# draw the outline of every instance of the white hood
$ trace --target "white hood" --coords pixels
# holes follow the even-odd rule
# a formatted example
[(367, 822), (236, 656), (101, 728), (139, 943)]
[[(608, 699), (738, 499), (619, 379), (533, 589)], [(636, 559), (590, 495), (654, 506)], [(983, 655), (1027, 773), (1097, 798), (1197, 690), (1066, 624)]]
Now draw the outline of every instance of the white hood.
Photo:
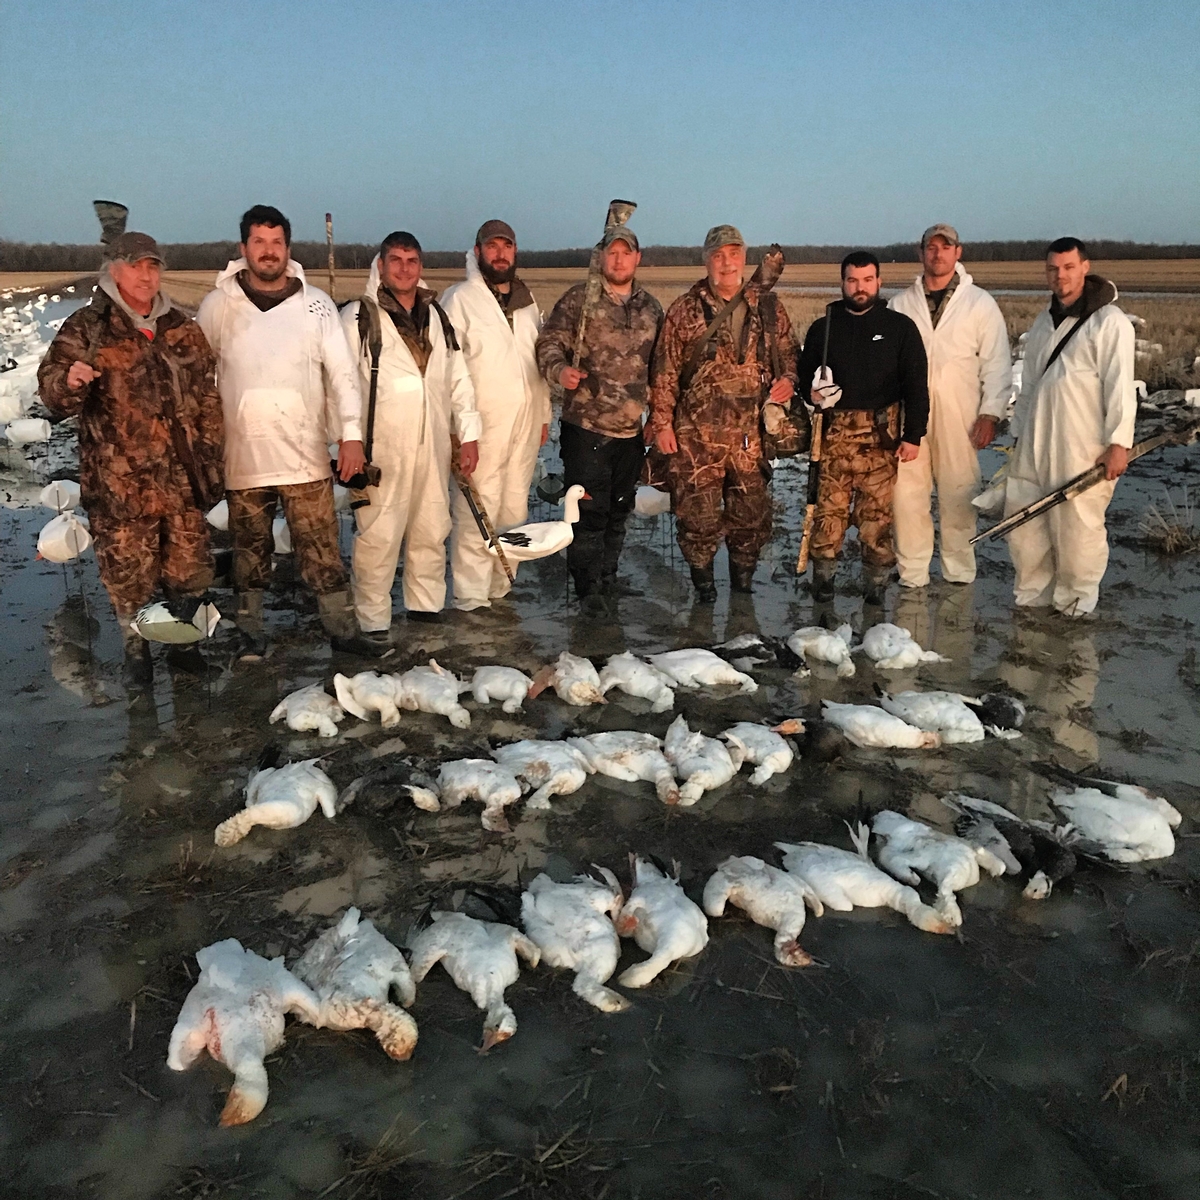
[[(228, 263), (226, 268), (217, 274), (215, 286), (230, 294), (236, 294), (240, 292), (240, 286), (237, 282), (236, 276), (243, 270), (248, 270), (248, 264), (245, 258), (241, 257)], [(286, 275), (298, 278), (303, 286), (307, 290), (307, 282), (303, 268), (297, 261), (289, 259), (286, 270)]]
[(483, 278), (474, 249), (471, 249), (466, 252), (465, 258), (466, 268), (466, 278), (468, 282), (484, 282)]
[[(381, 256), (377, 253), (372, 261), (364, 293), (368, 298), (378, 303), (379, 291), (382, 281), (380, 268), (381, 264)], [(432, 291), (422, 276), (418, 281), (418, 287), (427, 291)]]

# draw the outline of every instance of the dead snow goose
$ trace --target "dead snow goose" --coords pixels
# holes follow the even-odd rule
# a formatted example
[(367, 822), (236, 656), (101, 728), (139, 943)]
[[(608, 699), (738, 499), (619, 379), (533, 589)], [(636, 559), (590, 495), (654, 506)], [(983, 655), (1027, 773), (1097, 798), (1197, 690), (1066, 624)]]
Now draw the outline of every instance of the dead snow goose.
[(476, 702), (483, 705), (496, 701), (502, 702), (502, 711), (511, 714), (519, 711), (533, 683), (532, 679), (515, 668), (498, 665), (485, 665), (476, 669), (471, 681), (471, 692)]
[(651, 957), (628, 968), (618, 979), (624, 987), (643, 988), (674, 962), (700, 954), (708, 942), (707, 920), (703, 911), (687, 896), (678, 882), (679, 864), (674, 864), (674, 877), (668, 876), (649, 861), (631, 856), (634, 886), (617, 919), (616, 926), (621, 936), (633, 938)]
[(946, 662), (950, 660), (932, 651), (924, 651), (906, 628), (885, 622), (873, 626), (864, 632), (861, 649), (881, 670), (900, 670), (912, 668), (922, 663)]
[(944, 691), (930, 691), (924, 692), (912, 690), (891, 694), (875, 684), (875, 690), (880, 706), (887, 712), (922, 730), (939, 733), (944, 744), (970, 743), (985, 740), (985, 728), (977, 715), (958, 694)]
[(855, 676), (856, 669), (851, 657), (852, 627), (848, 624), (844, 624), (832, 632), (821, 627), (806, 627), (796, 630), (787, 640), (788, 647), (806, 662), (819, 661), (834, 666), (839, 679)]
[(652, 735), (635, 731), (604, 731), (581, 737), (570, 737), (567, 742), (586, 758), (593, 770), (610, 777), (630, 782), (642, 781), (655, 783), (657, 797), (665, 804), (678, 804), (680, 793), (671, 764), (663, 754), (661, 741)]
[(892, 748), (925, 749), (940, 747), (941, 740), (940, 734), (919, 729), (876, 706), (843, 704), (822, 700), (823, 718), (841, 730), (852, 743), (862, 748)]
[(598, 675), (600, 690), (605, 694), (615, 688), (629, 695), (646, 699), (651, 702), (653, 712), (670, 711), (674, 706), (675, 698), (673, 677), (626, 651), (610, 657)]
[(779, 732), (766, 726), (748, 722), (739, 722), (721, 733), (720, 737), (739, 752), (742, 762), (754, 764), (756, 768), (749, 781), (755, 785), (762, 785), (774, 775), (786, 772), (792, 764), (794, 757), (793, 749)]
[(677, 686), (689, 688), (707, 686), (734, 685), (746, 694), (758, 691), (758, 685), (749, 675), (737, 670), (729, 663), (711, 650), (700, 648), (687, 648), (648, 656), (649, 662), (672, 679)]
[(549, 686), (553, 687), (558, 696), (568, 704), (582, 706), (607, 702), (601, 689), (599, 675), (591, 661), (564, 651), (553, 664), (543, 667), (535, 674), (533, 683), (528, 692), (529, 699), (534, 699)]
[(345, 713), (337, 700), (326, 693), (322, 685), (314, 684), (291, 693), (281, 701), (271, 713), (269, 723), (273, 724), (284, 718), (289, 729), (298, 732), (314, 731), (324, 738), (332, 738), (338, 735), (337, 723), (344, 719)]
[(707, 791), (723, 786), (735, 776), (741, 764), (741, 752), (735, 747), (731, 749), (721, 742), (690, 729), (684, 716), (680, 713), (668, 728), (664, 742), (664, 754), (683, 783), (678, 801), (681, 806), (691, 806)]

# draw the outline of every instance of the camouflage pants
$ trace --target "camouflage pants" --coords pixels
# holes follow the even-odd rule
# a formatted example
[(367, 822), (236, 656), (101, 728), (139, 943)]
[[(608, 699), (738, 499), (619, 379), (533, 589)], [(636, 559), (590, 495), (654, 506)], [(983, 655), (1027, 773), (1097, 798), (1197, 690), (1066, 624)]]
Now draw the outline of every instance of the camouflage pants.
[(892, 533), (894, 485), (897, 473), (896, 451), (882, 449), (872, 412), (845, 410), (826, 420), (821, 449), (821, 472), (810, 553), (813, 560), (833, 560), (839, 556), (848, 525), (854, 524), (858, 529), (864, 563), (875, 568), (891, 568), (896, 562)]
[(771, 534), (771, 499), (761, 467), (762, 453), (758, 429), (680, 424), (675, 428), (678, 450), (668, 460), (679, 546), (688, 565), (702, 569), (711, 565), (723, 536), (731, 563), (753, 567)]
[(307, 483), (228, 491), (229, 528), (234, 544), (233, 581), (236, 592), (265, 589), (270, 582), (270, 561), (274, 543), (272, 530), (277, 501), (281, 502), (302, 579), (318, 597), (346, 589), (346, 573), (339, 546), (339, 528), (333, 505), (332, 479), (325, 479)]
[(193, 509), (176, 515), (118, 519), (97, 513), (89, 515), (90, 532), (93, 538), (99, 574), (118, 617), (129, 617), (151, 599), (159, 582), (171, 595), (198, 595), (211, 585), (214, 573), (207, 526), (203, 513)]

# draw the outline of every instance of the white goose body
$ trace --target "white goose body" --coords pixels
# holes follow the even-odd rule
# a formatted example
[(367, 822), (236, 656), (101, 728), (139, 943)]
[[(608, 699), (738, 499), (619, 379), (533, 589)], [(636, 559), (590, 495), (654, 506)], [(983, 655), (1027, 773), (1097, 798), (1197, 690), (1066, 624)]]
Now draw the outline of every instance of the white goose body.
[(319, 1026), (339, 1030), (370, 1029), (388, 1055), (399, 1062), (411, 1058), (418, 1036), (416, 1021), (404, 1010), (390, 1002), (393, 989), (405, 1009), (415, 1001), (416, 991), (404, 956), (367, 920), (361, 920), (359, 909), (351, 907), (336, 925), (329, 927), (314, 940), (293, 967), (293, 973), (313, 990), (320, 1004)]
[(875, 706), (842, 704), (824, 700), (822, 710), (824, 719), (839, 728), (852, 743), (862, 748), (896, 748), (919, 749), (937, 748), (942, 742), (939, 734), (922, 730)]
[(285, 1013), (297, 1013), (310, 1023), (319, 1024), (321, 1011), (317, 995), (284, 967), (282, 958), (267, 960), (243, 948), (236, 939), (228, 939), (200, 949), (196, 955), (201, 975), (186, 997), (170, 1037), (167, 1065), (176, 1072), (188, 1069), (205, 1050), (235, 1074), (220, 1120), (222, 1126), (240, 1125), (254, 1119), (265, 1106), (268, 1096), (268, 1079), (263, 1060), (283, 1042)]
[(576, 706), (585, 706), (598, 703), (606, 703), (596, 668), (589, 660), (563, 651), (554, 663), (542, 668), (536, 674), (528, 694), (530, 699), (536, 698), (547, 686), (552, 686), (559, 697), (567, 703)]
[(481, 822), (483, 828), (491, 832), (508, 832), (510, 828), (504, 812), (506, 806), (521, 798), (523, 788), (511, 771), (489, 760), (472, 758), (453, 761), (441, 764), (438, 776), (438, 784), (441, 806), (447, 808), (457, 807), (467, 798), (484, 804)]
[(499, 764), (537, 789), (528, 799), (527, 809), (548, 809), (550, 796), (571, 794), (579, 789), (593, 771), (587, 759), (575, 748), (565, 742), (531, 739), (505, 745), (492, 750), (492, 756)]
[(471, 715), (459, 702), (459, 694), (469, 688), (457, 676), (441, 667), (434, 659), (430, 659), (428, 666), (417, 666), (394, 677), (396, 694), (399, 705), (405, 709), (445, 716), (453, 726), (460, 729), (470, 727)]
[(603, 694), (615, 688), (632, 696), (646, 699), (651, 702), (653, 712), (671, 711), (675, 704), (674, 678), (627, 651), (610, 657), (599, 673), (599, 684)]
[(678, 960), (698, 955), (708, 943), (707, 920), (702, 910), (687, 897), (677, 879), (666, 876), (648, 861), (636, 857), (633, 864), (634, 887), (615, 924), (621, 936), (632, 936), (640, 948), (649, 953), (651, 957), (627, 969), (618, 980), (623, 986), (638, 988), (646, 986), (662, 971)]
[(460, 912), (433, 912), (431, 925), (412, 941), (411, 977), (415, 983), (420, 983), (435, 964), (440, 961), (459, 989), (468, 993), (478, 1008), (486, 1013), (481, 1053), (511, 1037), (517, 1028), (516, 1016), (504, 1000), (504, 990), (519, 978), (518, 953), (532, 967), (536, 967), (541, 956), (537, 945), (510, 925), (480, 921)]
[(896, 878), (915, 887), (923, 876), (936, 886), (938, 894), (934, 907), (953, 926), (962, 925), (962, 915), (955, 893), (979, 883), (981, 867), (994, 877), (1005, 874), (1005, 863), (990, 851), (907, 818), (891, 810), (884, 810), (874, 817), (871, 828), (882, 843), (877, 853), (878, 864)]
[[(497, 536), (506, 557), (516, 561), (530, 560), (549, 556), (566, 548), (573, 541), (573, 528), (579, 517), (579, 501), (587, 497), (586, 489), (581, 484), (575, 484), (566, 490), (564, 498), (564, 518), (560, 521), (527, 523), (502, 532)], [(487, 548), (493, 556), (498, 556), (495, 547), (488, 543)]]
[(735, 857), (723, 861), (706, 884), (703, 897), (703, 908), (709, 917), (722, 917), (727, 902), (742, 910), (757, 924), (776, 931), (774, 950), (777, 961), (786, 966), (806, 966), (812, 963), (812, 957), (799, 946), (798, 939), (805, 923), (807, 905), (818, 918), (824, 913), (821, 900), (811, 886), (800, 876), (778, 869), (753, 856)]
[(534, 680), (515, 668), (496, 665), (485, 665), (476, 669), (471, 682), (472, 695), (476, 702), (482, 705), (497, 701), (502, 702), (502, 711), (510, 714), (519, 712)]
[(900, 670), (912, 668), (922, 663), (951, 661), (932, 651), (924, 651), (914, 639), (908, 629), (889, 623), (879, 623), (865, 631), (861, 646), (862, 651), (882, 670)]
[(246, 790), (245, 807), (217, 826), (214, 840), (218, 846), (228, 847), (242, 840), (254, 826), (259, 825), (274, 829), (288, 829), (300, 826), (320, 807), (328, 819), (335, 818), (337, 791), (331, 779), (316, 766), (317, 758), (258, 771), (251, 779)]
[(805, 627), (797, 630), (787, 640), (787, 646), (807, 663), (818, 661), (833, 665), (839, 678), (847, 678), (855, 675), (856, 669), (851, 656), (852, 629), (850, 625), (844, 624), (834, 632), (818, 627)]
[(751, 776), (750, 782), (755, 785), (762, 785), (773, 776), (788, 771), (794, 760), (793, 749), (781, 734), (768, 727), (749, 722), (739, 722), (719, 735), (740, 755), (741, 761), (755, 764), (756, 768)]
[(944, 691), (908, 691), (892, 694), (879, 690), (879, 705), (887, 712), (922, 730), (940, 733), (943, 744), (971, 743), (985, 740), (985, 729), (977, 714), (957, 694)]
[(689, 806), (695, 803), (705, 791), (713, 790), (729, 782), (736, 774), (741, 764), (740, 750), (729, 748), (720, 741), (690, 730), (682, 713), (669, 726), (664, 743), (664, 754), (675, 770), (677, 777), (683, 782), (678, 803), (682, 806)]
[(568, 739), (569, 744), (586, 758), (593, 771), (629, 782), (642, 781), (654, 783), (658, 797), (665, 804), (679, 803), (679, 790), (672, 767), (662, 751), (662, 743), (654, 735), (633, 731), (607, 731)]
[(522, 896), (522, 919), (526, 933), (541, 951), (542, 961), (548, 966), (575, 971), (572, 991), (601, 1011), (616, 1012), (629, 1008), (629, 1001), (604, 985), (612, 976), (620, 956), (620, 943), (614, 922), (623, 904), (623, 893), (614, 875), (605, 868), (598, 868), (606, 883), (582, 875), (569, 883), (557, 883), (544, 873), (535, 876)]
[(396, 687), (395, 676), (369, 671), (358, 673), (351, 677), (339, 673), (334, 675), (334, 684), (338, 702), (345, 711), (361, 720), (369, 720), (371, 711), (378, 713), (382, 727), (391, 728), (399, 723), (400, 717)]
[(281, 719), (285, 720), (288, 727), (297, 732), (316, 731), (321, 737), (332, 738), (338, 735), (337, 723), (345, 719), (345, 712), (337, 700), (327, 694), (319, 683), (297, 690), (283, 699), (270, 714), (269, 723), (273, 724)]
[(1051, 797), (1051, 803), (1067, 815), (1074, 830), (1085, 839), (1094, 843), (1101, 854), (1115, 862), (1129, 863), (1170, 857), (1176, 851), (1172, 828), (1180, 823), (1181, 814), (1164, 799), (1132, 784), (1106, 784), (1115, 794), (1093, 787), (1078, 787), (1071, 791), (1059, 789)]
[(738, 670), (714, 652), (703, 648), (688, 648), (648, 656), (648, 661), (674, 681), (677, 686), (689, 688), (728, 685), (738, 686), (743, 693), (752, 693), (758, 691), (758, 685), (752, 677)]

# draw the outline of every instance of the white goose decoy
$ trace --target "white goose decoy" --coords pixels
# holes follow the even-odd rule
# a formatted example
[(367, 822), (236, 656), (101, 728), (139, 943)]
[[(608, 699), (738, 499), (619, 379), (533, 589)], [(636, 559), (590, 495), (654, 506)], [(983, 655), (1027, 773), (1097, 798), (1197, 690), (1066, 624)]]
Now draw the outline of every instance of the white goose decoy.
[(563, 651), (555, 662), (540, 669), (535, 675), (532, 685), (527, 692), (530, 700), (541, 694), (548, 686), (552, 686), (559, 697), (567, 703), (576, 706), (607, 703), (600, 685), (600, 679), (595, 667), (590, 660)]
[(338, 673), (334, 677), (334, 685), (338, 702), (345, 711), (361, 720), (369, 720), (371, 711), (378, 712), (382, 727), (389, 728), (399, 724), (400, 716), (394, 676), (368, 671), (358, 673), (351, 677)]
[(806, 627), (796, 630), (787, 640), (787, 647), (804, 660), (806, 664), (817, 661), (833, 665), (839, 678), (848, 678), (855, 675), (856, 669), (851, 657), (852, 627), (844, 623), (833, 632), (820, 627)]
[[(1053, 806), (1067, 815), (1071, 824), (1068, 833), (1073, 832), (1090, 846), (1079, 845), (1081, 849), (1091, 849), (1114, 862), (1129, 863), (1170, 857), (1176, 851), (1172, 828), (1179, 825), (1182, 815), (1165, 800), (1138, 786), (1097, 780), (1096, 785), (1057, 790), (1049, 797)], [(1067, 845), (1077, 844), (1068, 836)]]
[(459, 694), (470, 688), (455, 675), (441, 667), (434, 659), (430, 659), (428, 666), (418, 666), (394, 677), (397, 700), (402, 709), (445, 716), (453, 726), (460, 729), (469, 727), (471, 720), (470, 712), (458, 702)]
[(597, 866), (604, 883), (586, 875), (577, 876), (571, 883), (557, 883), (544, 873), (536, 875), (522, 896), (522, 920), (526, 933), (537, 946), (546, 965), (576, 972), (572, 990), (585, 1001), (604, 1012), (619, 1012), (631, 1007), (626, 999), (604, 985), (612, 976), (620, 956), (620, 943), (614, 922), (622, 906), (624, 897), (619, 882), (610, 870)]
[[(506, 558), (516, 561), (530, 560), (550, 556), (566, 548), (573, 541), (573, 528), (579, 517), (579, 501), (591, 498), (581, 484), (575, 484), (566, 490), (564, 498), (564, 518), (560, 521), (530, 523), (515, 527), (497, 534)], [(498, 557), (495, 547), (488, 543), (487, 548), (494, 557)]]
[(879, 623), (865, 631), (860, 649), (875, 663), (877, 668), (887, 670), (900, 670), (912, 668), (922, 663), (946, 662), (950, 660), (932, 651), (924, 651), (913, 638), (909, 630), (890, 623)]
[(822, 712), (825, 720), (840, 729), (853, 744), (865, 748), (892, 748), (925, 749), (940, 747), (941, 740), (940, 734), (919, 729), (876, 706), (843, 704), (822, 700)]
[(443, 763), (440, 768), (437, 781), (442, 808), (458, 807), (466, 798), (483, 803), (481, 825), (490, 832), (509, 832), (510, 828), (504, 812), (506, 806), (520, 799), (524, 789), (511, 770), (485, 759), (470, 758)]
[(176, 1072), (188, 1069), (204, 1051), (234, 1073), (234, 1082), (220, 1117), (220, 1126), (241, 1125), (254, 1119), (267, 1104), (269, 1084), (264, 1059), (283, 1042), (285, 1013), (296, 1013), (312, 1024), (319, 1024), (321, 1011), (317, 995), (285, 968), (281, 957), (269, 961), (243, 948), (236, 939), (227, 939), (199, 950), (195, 956), (202, 972), (185, 999), (170, 1037), (167, 1066)]
[(476, 669), (471, 682), (471, 692), (476, 702), (483, 705), (496, 701), (502, 701), (502, 711), (512, 714), (521, 710), (523, 703), (534, 681), (516, 668), (497, 665), (485, 665)]
[[(407, 964), (401, 952), (378, 931), (370, 920), (361, 920), (358, 908), (350, 907), (339, 922), (321, 933), (293, 966), (293, 973), (313, 990), (320, 1004), (319, 1026), (337, 1030), (370, 1029), (388, 1056), (402, 1062), (412, 1056), (419, 1036), (415, 1020), (403, 1009), (411, 1006), (417, 994)], [(404, 1008), (397, 1007), (390, 1001), (393, 988)]]
[(669, 726), (664, 743), (664, 755), (674, 767), (677, 777), (684, 782), (680, 790), (678, 803), (682, 806), (692, 806), (705, 792), (726, 784), (736, 775), (741, 763), (740, 751), (690, 729), (682, 713)]
[(757, 766), (749, 781), (755, 785), (762, 785), (773, 776), (787, 771), (793, 763), (794, 753), (792, 748), (780, 733), (769, 727), (749, 722), (740, 722), (721, 733), (720, 737), (739, 753), (743, 763), (748, 762)]
[(899, 880), (916, 888), (922, 875), (937, 887), (937, 899), (933, 907), (953, 926), (962, 925), (962, 915), (955, 893), (979, 883), (981, 867), (992, 876), (1004, 875), (1006, 868), (1004, 862), (988, 850), (905, 817), (891, 810), (884, 810), (873, 817), (872, 830), (882, 843), (877, 854), (879, 865)]
[(648, 662), (674, 680), (676, 686), (689, 688), (705, 686), (736, 685), (744, 694), (758, 691), (758, 685), (752, 677), (737, 670), (728, 662), (710, 650), (699, 648), (688, 648), (648, 656)]
[(952, 933), (954, 928), (941, 913), (923, 903), (915, 890), (891, 877), (870, 861), (867, 851), (869, 832), (864, 824), (850, 834), (857, 853), (814, 842), (795, 844), (776, 842), (775, 846), (784, 853), (784, 869), (805, 879), (825, 907), (835, 911), (849, 911), (856, 907), (888, 907), (905, 915), (912, 924), (926, 932), (944, 934)]
[(537, 789), (529, 798), (526, 807), (530, 809), (549, 809), (551, 795), (571, 795), (582, 786), (593, 769), (587, 759), (575, 748), (565, 742), (545, 740), (525, 740), (492, 749), (492, 756), (499, 764)]
[(674, 707), (675, 697), (674, 691), (675, 679), (627, 651), (610, 657), (599, 673), (599, 684), (603, 695), (615, 688), (629, 695), (650, 700), (653, 712), (669, 711)]
[(677, 960), (698, 955), (708, 943), (707, 920), (702, 910), (687, 896), (678, 882), (679, 866), (675, 863), (673, 879), (660, 871), (652, 862), (631, 855), (634, 886), (616, 921), (617, 932), (624, 937), (632, 936), (640, 948), (649, 953), (651, 957), (627, 969), (619, 978), (619, 983), (632, 989), (646, 986), (659, 974)]
[(967, 705), (959, 695), (944, 691), (921, 692), (912, 690), (891, 694), (876, 686), (880, 707), (887, 712), (922, 730), (939, 733), (943, 744), (969, 743), (985, 740), (985, 728), (975, 711)]
[(270, 714), (269, 723), (273, 724), (282, 719), (286, 720), (287, 727), (297, 732), (315, 731), (325, 738), (335, 738), (338, 733), (337, 724), (345, 718), (345, 712), (337, 700), (327, 694), (321, 685), (315, 684), (295, 691), (283, 699)]
[(420, 983), (435, 964), (440, 960), (458, 988), (468, 993), (478, 1008), (486, 1012), (481, 1053), (512, 1037), (518, 1027), (515, 1015), (504, 999), (504, 990), (519, 978), (518, 953), (532, 968), (538, 965), (540, 952), (536, 944), (510, 925), (480, 921), (458, 912), (433, 912), (431, 925), (412, 941), (411, 977), (415, 983)]
[(275, 829), (287, 829), (299, 827), (320, 807), (328, 819), (333, 820), (336, 815), (337, 790), (329, 777), (315, 765), (319, 759), (311, 759), (278, 767), (268, 766), (258, 771), (249, 781), (244, 808), (217, 826), (214, 839), (217, 846), (228, 847), (240, 842), (256, 824)]
[(604, 731), (581, 737), (573, 737), (566, 740), (586, 758), (593, 771), (629, 782), (642, 781), (655, 783), (657, 796), (664, 804), (678, 804), (680, 793), (671, 765), (663, 753), (661, 741), (652, 735), (635, 731)]
[(802, 877), (776, 868), (753, 856), (733, 856), (722, 862), (706, 884), (703, 897), (703, 907), (709, 917), (722, 917), (727, 902), (744, 911), (756, 924), (775, 930), (774, 950), (777, 960), (784, 966), (803, 967), (811, 964), (812, 957), (799, 946), (798, 938), (805, 925), (806, 905), (819, 918), (823, 913), (823, 906), (817, 894)]

